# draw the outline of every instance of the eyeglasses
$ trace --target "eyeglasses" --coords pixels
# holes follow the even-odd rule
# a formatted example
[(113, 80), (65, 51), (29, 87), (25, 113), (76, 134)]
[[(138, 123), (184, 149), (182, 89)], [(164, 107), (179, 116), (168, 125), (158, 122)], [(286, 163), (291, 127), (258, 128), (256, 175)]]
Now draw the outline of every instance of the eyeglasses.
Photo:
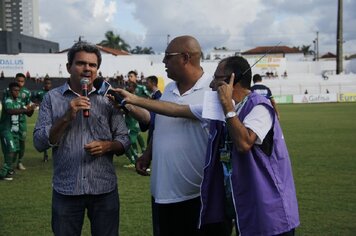
[(184, 55), (188, 54), (189, 55), (188, 53), (178, 52), (165, 52), (165, 54), (164, 59), (168, 59), (167, 60), (174, 56), (179, 55)]

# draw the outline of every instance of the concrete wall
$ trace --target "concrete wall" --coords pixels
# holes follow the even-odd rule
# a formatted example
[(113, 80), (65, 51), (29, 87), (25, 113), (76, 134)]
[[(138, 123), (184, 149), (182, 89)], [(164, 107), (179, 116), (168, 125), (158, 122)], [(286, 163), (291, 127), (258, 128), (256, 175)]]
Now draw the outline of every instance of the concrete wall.
[[(356, 60), (348, 61), (344, 61), (345, 74), (341, 75), (335, 75), (335, 61), (320, 61), (316, 62), (310, 61), (287, 61), (284, 59), (278, 65), (281, 71), (286, 70), (288, 75), (287, 77), (282, 77), (283, 73), (279, 72), (277, 77), (264, 77), (264, 82), (271, 87), (272, 91), (275, 95), (303, 94), (306, 89), (310, 93), (325, 93), (327, 88), (330, 93), (356, 92)], [(57, 54), (22, 53), (17, 55), (8, 55), (0, 54), (0, 71), (4, 72), (5, 77), (14, 77), (16, 73), (21, 72), (25, 73), (29, 71), (32, 77), (43, 77), (47, 74), (52, 78), (67, 78), (69, 75), (66, 69), (67, 54)], [(164, 64), (162, 63), (163, 55), (142, 55), (114, 56), (110, 54), (102, 54), (103, 60), (100, 70), (104, 77), (114, 77), (118, 75), (126, 75), (129, 70), (136, 70), (139, 74), (143, 73), (145, 76), (154, 75), (162, 78), (166, 84), (172, 81), (167, 77)], [(202, 67), (206, 73), (213, 75), (219, 61), (212, 61), (206, 60), (201, 63)], [(252, 68), (252, 74), (259, 73), (264, 74), (263, 67), (257, 65)], [(249, 59), (251, 66), (255, 60)], [(325, 71), (327, 72), (325, 77), (322, 76)]]
[(0, 54), (7, 54), (30, 53), (53, 53), (59, 51), (59, 44), (57, 43), (32, 37), (28, 36), (18, 33), (14, 32), (0, 31)]

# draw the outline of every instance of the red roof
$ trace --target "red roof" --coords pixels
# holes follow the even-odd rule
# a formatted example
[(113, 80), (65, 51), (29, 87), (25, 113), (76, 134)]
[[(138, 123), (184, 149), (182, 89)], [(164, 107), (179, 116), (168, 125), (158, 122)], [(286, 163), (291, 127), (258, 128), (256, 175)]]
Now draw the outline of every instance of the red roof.
[(265, 54), (266, 52), (273, 53), (281, 53), (285, 54), (290, 53), (303, 53), (297, 48), (293, 48), (286, 46), (260, 46), (262, 47), (257, 47), (241, 53), (242, 55), (259, 54)]
[(327, 53), (320, 57), (321, 58), (336, 58), (336, 55), (330, 52)]
[(127, 51), (116, 49), (111, 48), (102, 46), (100, 45), (95, 45), (102, 51), (116, 56), (119, 55), (129, 55), (129, 53)]

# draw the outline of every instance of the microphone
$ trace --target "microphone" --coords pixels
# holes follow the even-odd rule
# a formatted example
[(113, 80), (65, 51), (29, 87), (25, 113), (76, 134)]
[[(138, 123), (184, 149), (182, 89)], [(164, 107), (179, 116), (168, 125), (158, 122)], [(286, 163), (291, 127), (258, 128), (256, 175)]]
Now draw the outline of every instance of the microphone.
[[(88, 85), (90, 81), (86, 78), (82, 78), (80, 81), (82, 88), (82, 96), (88, 97)], [(84, 109), (83, 111), (83, 115), (85, 118), (89, 117), (89, 109)]]
[(129, 111), (125, 106), (126, 102), (119, 94), (112, 90), (110, 89), (112, 88), (110, 84), (108, 82), (104, 81), (104, 79), (99, 77), (94, 80), (93, 85), (99, 95), (106, 96), (104, 95), (109, 94), (114, 97), (115, 101), (120, 104), (120, 106), (127, 114)]

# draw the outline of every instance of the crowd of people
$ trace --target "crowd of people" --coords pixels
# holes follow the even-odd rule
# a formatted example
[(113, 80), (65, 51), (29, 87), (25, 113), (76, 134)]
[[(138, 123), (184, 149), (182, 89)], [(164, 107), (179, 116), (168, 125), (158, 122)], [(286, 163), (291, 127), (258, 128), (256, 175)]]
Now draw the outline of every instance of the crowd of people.
[[(26, 131), (20, 124), (39, 106), (39, 112), (33, 135), (33, 144), (40, 153), (52, 149), (53, 168), (52, 191), (52, 230), (55, 235), (80, 235), (86, 210), (90, 222), (92, 235), (119, 235), (120, 209), (119, 192), (113, 159), (115, 155), (126, 155), (130, 164), (124, 167), (134, 168), (139, 175), (150, 176), (153, 236), (198, 235), (231, 235), (234, 227), (237, 235), (294, 235), (299, 223), (298, 207), (290, 159), (279, 120), (279, 113), (269, 89), (256, 80), (255, 88), (251, 88), (252, 73), (250, 65), (243, 57), (235, 56), (221, 60), (213, 75), (206, 74), (200, 64), (202, 52), (198, 39), (187, 35), (174, 38), (167, 46), (163, 61), (168, 77), (174, 81), (166, 86), (162, 95), (157, 86), (157, 76), (145, 77), (145, 85), (137, 82), (138, 72), (130, 71), (127, 75), (128, 81), (122, 85), (111, 87), (112, 93), (102, 96), (92, 84), (97, 78), (102, 61), (101, 54), (96, 46), (83, 41), (75, 43), (69, 50), (66, 67), (71, 77), (64, 84), (51, 90), (45, 85), (43, 91), (33, 94), (38, 100), (26, 102), (21, 98), (25, 91), (21, 80), (10, 84), (3, 101), (3, 118), (1, 118), (1, 133), (4, 156), (4, 164), (0, 174), (1, 179), (11, 180), (14, 172), (14, 164), (20, 170), (25, 168), (22, 162), (21, 141), (25, 141)], [(203, 111), (211, 109), (204, 101), (211, 92), (222, 112), (222, 118), (211, 118)], [(148, 131), (146, 143), (139, 132)], [(48, 154), (44, 153), (44, 161), (48, 160)]]

